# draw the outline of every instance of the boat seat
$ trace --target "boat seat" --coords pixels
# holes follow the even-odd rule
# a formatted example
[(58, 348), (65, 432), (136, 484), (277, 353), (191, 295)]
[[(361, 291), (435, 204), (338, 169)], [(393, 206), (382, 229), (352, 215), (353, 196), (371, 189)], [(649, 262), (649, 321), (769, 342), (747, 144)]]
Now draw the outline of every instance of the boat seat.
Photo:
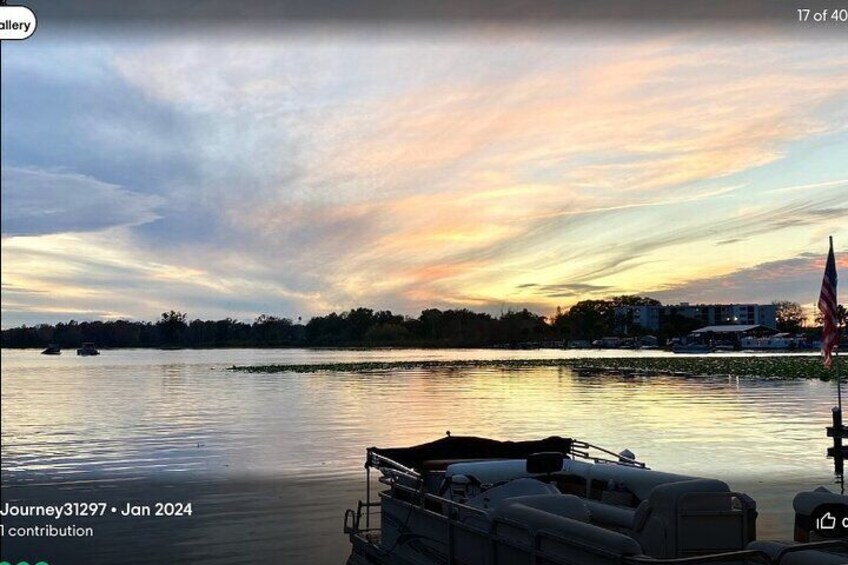
[(590, 519), (590, 513), (586, 506), (585, 501), (576, 496), (556, 494), (556, 495), (543, 494), (522, 496), (504, 499), (495, 507), (495, 511), (522, 506), (546, 512), (561, 517), (588, 523)]
[[(621, 557), (639, 555), (643, 553), (639, 543), (631, 537), (579, 520), (566, 517), (521, 503), (510, 503), (493, 511), (492, 532), (499, 541), (495, 543), (496, 561), (506, 563), (511, 562), (528, 563), (526, 551), (536, 547), (541, 551), (561, 556), (571, 563), (591, 563), (595, 565), (616, 565), (621, 563)], [(557, 495), (561, 499), (580, 499), (571, 495)]]
[(648, 497), (636, 508), (633, 524), (633, 535), (648, 555), (658, 558), (669, 558), (684, 557), (713, 552), (742, 550), (755, 536), (756, 503), (747, 496), (731, 492), (725, 482), (708, 479), (694, 479), (659, 485), (653, 489)]
[(552, 475), (555, 480), (567, 480), (574, 477), (584, 480), (586, 484), (585, 496), (592, 498), (593, 489), (604, 488), (607, 483), (612, 481), (633, 494), (640, 501), (645, 500), (655, 488), (660, 485), (694, 479), (698, 477), (669, 473), (634, 467), (610, 464), (594, 464), (571, 459), (564, 462), (563, 470)]
[(494, 508), (499, 507), (502, 502), (508, 499), (523, 498), (535, 495), (543, 495), (560, 497), (564, 496), (560, 492), (555, 486), (532, 478), (520, 478), (498, 486), (489, 489), (469, 499), (466, 503), (469, 506), (480, 508)]
[(819, 514), (819, 507), (831, 507), (842, 506), (848, 508), (848, 496), (837, 494), (823, 487), (820, 487), (813, 491), (798, 493), (793, 500), (793, 507), (795, 512), (794, 539), (798, 542), (811, 542), (827, 539), (822, 537), (815, 527), (814, 515)]
[(818, 507), (824, 504), (848, 504), (848, 496), (835, 493), (823, 487), (820, 487), (814, 491), (799, 492), (793, 499), (793, 508), (797, 514), (811, 515)]
[(514, 459), (510, 460), (468, 461), (452, 463), (446, 467), (445, 474), (448, 479), (454, 475), (463, 475), (476, 478), (481, 484), (493, 484), (520, 478), (537, 476), (526, 471), (526, 459)]
[(636, 512), (635, 509), (620, 506), (616, 506), (588, 499), (584, 501), (590, 516), (590, 522), (620, 528), (632, 531)]
[(420, 470), (425, 473), (428, 472), (445, 471), (450, 466), (455, 464), (476, 462), (480, 462), (480, 459), (435, 459), (431, 460), (427, 460), (422, 462)]

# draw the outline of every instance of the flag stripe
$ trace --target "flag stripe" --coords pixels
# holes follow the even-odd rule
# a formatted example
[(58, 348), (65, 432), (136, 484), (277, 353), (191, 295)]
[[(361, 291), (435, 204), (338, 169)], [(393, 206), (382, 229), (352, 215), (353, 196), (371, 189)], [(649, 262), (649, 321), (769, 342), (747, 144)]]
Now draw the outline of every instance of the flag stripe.
[(823, 321), (822, 352), (823, 363), (826, 368), (831, 368), (833, 360), (833, 350), (838, 343), (839, 333), (837, 318), (837, 277), (835, 257), (831, 241), (821, 288), (818, 306), (822, 314)]

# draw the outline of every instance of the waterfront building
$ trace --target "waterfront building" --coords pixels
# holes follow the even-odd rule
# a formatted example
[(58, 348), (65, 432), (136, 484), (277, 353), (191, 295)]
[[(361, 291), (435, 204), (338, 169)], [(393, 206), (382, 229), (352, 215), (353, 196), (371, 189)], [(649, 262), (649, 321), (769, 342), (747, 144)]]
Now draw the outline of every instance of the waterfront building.
[(687, 302), (673, 305), (622, 306), (615, 309), (615, 313), (618, 329), (622, 333), (628, 333), (636, 326), (652, 331), (658, 331), (662, 329), (663, 319), (675, 316), (680, 316), (699, 321), (705, 326), (726, 325), (759, 325), (774, 329), (776, 325), (776, 307), (772, 304), (697, 304), (693, 305)]

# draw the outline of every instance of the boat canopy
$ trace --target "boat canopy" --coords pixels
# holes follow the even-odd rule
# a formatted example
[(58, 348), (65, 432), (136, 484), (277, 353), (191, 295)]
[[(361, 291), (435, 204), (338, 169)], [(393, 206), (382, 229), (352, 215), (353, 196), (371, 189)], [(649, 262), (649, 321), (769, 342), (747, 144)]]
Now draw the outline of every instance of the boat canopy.
[(539, 440), (525, 441), (502, 441), (470, 436), (453, 436), (449, 435), (438, 440), (420, 445), (403, 448), (384, 448), (372, 447), (368, 451), (414, 469), (421, 471), (425, 462), (498, 459), (525, 459), (534, 453), (549, 452), (558, 452), (566, 455), (571, 451), (573, 439), (554, 436)]

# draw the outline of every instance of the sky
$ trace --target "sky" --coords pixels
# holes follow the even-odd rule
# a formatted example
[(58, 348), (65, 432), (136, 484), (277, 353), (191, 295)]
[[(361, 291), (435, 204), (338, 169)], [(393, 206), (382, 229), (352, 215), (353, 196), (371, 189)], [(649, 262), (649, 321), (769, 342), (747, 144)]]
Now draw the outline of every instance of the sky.
[(2, 44), (2, 327), (78, 319), (156, 319), (165, 310), (187, 311), (189, 318), (249, 320), (263, 313), (302, 319), (361, 306), (415, 315), (427, 307), (464, 307), (493, 313), (526, 307), (545, 315), (583, 300), (637, 292), (669, 303), (797, 301), (812, 310), (821, 283), (828, 235), (834, 236), (839, 270), (848, 273), (848, 50), (844, 41), (797, 39), (789, 35), (667, 29), (632, 32), (550, 28), (514, 30), (502, 24), (465, 29), (332, 29), (315, 26), (272, 35), (37, 34), (27, 41)]

